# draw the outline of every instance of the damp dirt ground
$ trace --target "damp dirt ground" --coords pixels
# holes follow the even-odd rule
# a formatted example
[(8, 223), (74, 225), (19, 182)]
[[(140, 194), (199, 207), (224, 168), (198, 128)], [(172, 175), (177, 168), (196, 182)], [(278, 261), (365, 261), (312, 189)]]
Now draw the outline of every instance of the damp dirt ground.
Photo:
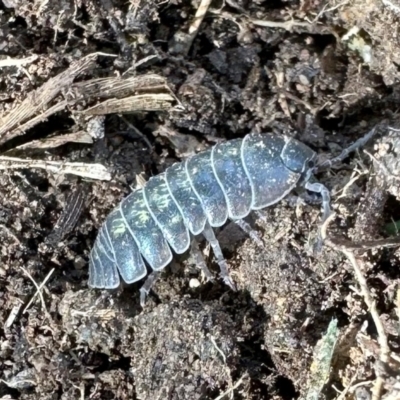
[[(243, 137), (250, 132), (273, 132), (295, 137), (317, 151), (320, 161), (334, 156), (376, 126), (378, 133), (366, 146), (315, 177), (330, 189), (334, 214), (327, 235), (352, 243), (395, 240), (400, 226), (400, 140), (398, 135), (400, 95), (400, 4), (398, 0), (257, 1), (237, 0), (212, 1), (195, 35), (190, 35), (200, 1), (90, 0), (1, 0), (0, 7), (0, 172), (0, 399), (42, 400), (97, 399), (245, 400), (314, 398), (309, 391), (321, 365), (313, 363), (313, 353), (332, 321), (337, 321), (338, 337), (325, 375), (321, 378), (319, 399), (370, 399), (378, 378), (383, 382), (379, 397), (399, 399), (400, 336), (400, 254), (397, 246), (374, 246), (368, 250), (353, 249), (382, 324), (391, 354), (383, 365), (381, 343), (351, 264), (341, 251), (326, 244), (318, 254), (312, 251), (322, 212), (318, 202), (297, 203), (289, 198), (247, 219), (263, 240), (262, 250), (232, 223), (216, 231), (238, 291), (233, 292), (218, 279), (218, 267), (206, 242), (200, 247), (216, 280), (207, 283), (188, 254), (176, 258), (155, 284), (143, 309), (139, 304), (139, 290), (142, 282), (105, 292), (88, 289), (88, 256), (99, 228), (110, 211), (136, 186), (182, 159), (224, 140)], [(108, 180), (94, 179), (86, 173), (55, 173), (48, 162), (53, 160), (62, 169), (70, 163), (102, 164), (110, 175)], [(120, 80), (127, 80), (140, 89), (125, 88)]]

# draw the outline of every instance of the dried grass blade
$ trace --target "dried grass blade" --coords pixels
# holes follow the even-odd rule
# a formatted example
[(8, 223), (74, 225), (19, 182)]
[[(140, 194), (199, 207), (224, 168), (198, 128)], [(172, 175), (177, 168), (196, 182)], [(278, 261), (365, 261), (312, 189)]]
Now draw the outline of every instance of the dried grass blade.
[(91, 98), (121, 98), (136, 94), (147, 93), (145, 92), (164, 91), (169, 90), (166, 79), (164, 77), (154, 74), (150, 74), (139, 76), (126, 78), (116, 77), (111, 77), (95, 79), (76, 83), (71, 87), (77, 98), (78, 97)]
[(67, 143), (78, 143), (91, 144), (93, 143), (93, 139), (87, 132), (83, 131), (79, 131), (73, 133), (65, 134), (39, 140), (35, 140), (22, 145), (18, 146), (11, 150), (12, 151), (18, 150), (35, 149), (47, 149), (59, 147)]
[(172, 108), (172, 103), (176, 100), (172, 95), (165, 93), (155, 93), (153, 94), (146, 94), (128, 97), (121, 99), (110, 99), (86, 110), (83, 113), (87, 115), (101, 115), (115, 113), (129, 113), (137, 111), (164, 111)]

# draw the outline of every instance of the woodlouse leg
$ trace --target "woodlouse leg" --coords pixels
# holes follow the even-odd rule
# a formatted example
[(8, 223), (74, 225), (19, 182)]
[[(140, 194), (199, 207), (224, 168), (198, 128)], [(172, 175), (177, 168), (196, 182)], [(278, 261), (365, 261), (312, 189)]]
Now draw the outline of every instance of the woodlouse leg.
[(265, 223), (269, 222), (268, 221), (267, 218), (265, 214), (266, 213), (260, 210), (255, 210), (254, 212), (260, 220), (261, 220)]
[(305, 186), (306, 189), (310, 191), (315, 192), (320, 194), (322, 198), (322, 205), (323, 211), (322, 224), (326, 221), (329, 216), (331, 211), (330, 208), (330, 195), (329, 191), (325, 186), (320, 183), (313, 183), (307, 182)]
[(200, 268), (206, 277), (208, 282), (213, 280), (213, 276), (207, 266), (203, 256), (199, 248), (197, 240), (194, 237), (191, 243), (191, 256), (192, 256), (194, 260), (196, 265)]
[(290, 194), (284, 199), (289, 203), (290, 207), (295, 207), (299, 205), (303, 205), (307, 204), (314, 205), (318, 205), (322, 203), (322, 200), (320, 196), (318, 196), (315, 192), (311, 194), (305, 191), (301, 191), (298, 195)]
[[(322, 198), (322, 204), (323, 212), (322, 221), (320, 226), (322, 226), (328, 218), (331, 212), (330, 207), (330, 194), (328, 189), (323, 185), (319, 183), (312, 183), (308, 182), (305, 184), (305, 188), (310, 191), (315, 192), (320, 194)], [(318, 235), (318, 239), (316, 245), (318, 251), (322, 246), (322, 241), (321, 232), (319, 231)]]
[(221, 272), (221, 276), (226, 284), (233, 290), (236, 291), (236, 288), (229, 274), (226, 261), (224, 258), (221, 248), (213, 230), (211, 226), (207, 222), (204, 229), (202, 232), (205, 238), (210, 244), (212, 248)]
[(153, 271), (147, 278), (143, 285), (140, 289), (140, 304), (143, 308), (144, 307), (146, 298), (155, 282), (158, 278), (160, 276), (160, 272), (158, 271)]
[(262, 241), (259, 236), (258, 232), (251, 227), (247, 222), (242, 219), (238, 220), (234, 220), (233, 222), (234, 222), (245, 232), (249, 235), (251, 239), (255, 241), (255, 242), (260, 248), (264, 248), (264, 245)]

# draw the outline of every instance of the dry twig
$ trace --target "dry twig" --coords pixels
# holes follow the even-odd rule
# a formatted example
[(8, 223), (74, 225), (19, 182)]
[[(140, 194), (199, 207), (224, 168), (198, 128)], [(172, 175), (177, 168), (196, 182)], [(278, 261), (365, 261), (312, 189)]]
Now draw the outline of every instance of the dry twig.
[(42, 293), (42, 289), (56, 269), (54, 267), (45, 278), (41, 284), (39, 286), (27, 270), (22, 267), (21, 268), (23, 271), (29, 278), (32, 282), (36, 288), (36, 291), (27, 305), (24, 309), (23, 312), (24, 313), (27, 311), (33, 302), (37, 295), (39, 295), (42, 305), (42, 307), (46, 314), (48, 314), (47, 310)]
[(202, 0), (196, 12), (195, 17), (191, 24), (189, 28), (189, 34), (191, 38), (191, 42), (192, 41), (196, 35), (205, 16), (212, 1), (213, 0)]
[[(352, 265), (363, 295), (364, 300), (368, 307), (376, 327), (378, 334), (378, 341), (380, 345), (380, 361), (385, 365), (389, 361), (390, 350), (388, 344), (388, 339), (376, 308), (376, 304), (371, 295), (365, 278), (359, 265), (362, 261), (359, 258), (357, 259), (352, 251), (341, 249), (342, 253), (346, 256)], [(384, 378), (382, 376), (378, 375), (372, 391), (373, 395), (372, 399), (376, 400), (380, 399), (384, 382)]]
[(124, 115), (120, 115), (120, 117), (129, 128), (134, 131), (134, 133), (140, 137), (146, 144), (151, 152), (152, 149), (152, 146), (150, 142), (146, 136), (123, 116)]
[(365, 251), (374, 249), (379, 248), (387, 248), (400, 247), (400, 237), (393, 237), (389, 238), (372, 240), (367, 240), (356, 242), (350, 240), (339, 238), (333, 238), (329, 239), (330, 243), (338, 250), (343, 251), (341, 250), (358, 251)]
[(382, 169), (386, 176), (398, 181), (400, 181), (400, 177), (394, 174), (390, 171), (389, 170), (386, 165), (379, 160), (373, 155), (367, 151), (365, 150), (364, 149), (364, 153), (368, 155), (371, 159), (378, 167)]
[(9, 67), (20, 67), (24, 65), (29, 64), (37, 60), (38, 59), (38, 55), (33, 55), (28, 57), (19, 59), (12, 58), (8, 58), (1, 60), (0, 61), (0, 68)]
[(43, 169), (47, 171), (59, 174), (70, 174), (79, 176), (90, 179), (107, 180), (105, 181), (111, 180), (111, 175), (105, 166), (98, 164), (93, 164), (78, 162), (47, 161), (43, 160), (24, 159), (15, 157), (0, 156), (0, 170), (13, 169), (24, 169), (28, 168), (39, 169)]
[(382, 3), (392, 11), (397, 14), (400, 15), (400, 7), (393, 2), (389, 0), (382, 0)]
[(292, 20), (284, 21), (270, 21), (266, 20), (250, 19), (250, 22), (255, 25), (258, 26), (270, 28), (279, 28), (284, 29), (288, 31), (292, 31), (294, 27), (298, 26), (299, 27), (306, 27), (311, 28), (312, 24), (308, 22), (304, 22)]
[(194, 18), (191, 24), (187, 33), (180, 31), (177, 32), (174, 37), (176, 44), (178, 44), (175, 51), (185, 56), (189, 51), (192, 45), (193, 41), (197, 34), (199, 30), (201, 24), (207, 12), (212, 0), (201, 0), (200, 4), (197, 10)]
[(245, 375), (243, 375), (234, 385), (223, 393), (221, 394), (216, 398), (213, 400), (221, 400), (226, 396), (229, 394), (232, 394), (235, 389), (236, 389), (242, 384), (245, 377)]
[[(373, 298), (368, 287), (366, 279), (360, 266), (363, 264), (361, 258), (355, 256), (353, 251), (344, 245), (339, 246), (327, 236), (327, 227), (334, 217), (333, 213), (325, 222), (321, 230), (321, 234), (325, 244), (336, 250), (340, 251), (345, 255), (352, 265), (357, 280), (361, 289), (361, 293), (368, 308), (377, 330), (378, 336), (378, 342), (380, 346), (380, 355), (379, 360), (384, 366), (388, 363), (390, 355), (390, 350), (388, 344), (388, 339), (382, 323), (379, 316), (374, 299)], [(381, 397), (381, 393), (383, 388), (384, 380), (383, 376), (377, 372), (377, 377), (374, 384), (372, 400), (379, 400)]]

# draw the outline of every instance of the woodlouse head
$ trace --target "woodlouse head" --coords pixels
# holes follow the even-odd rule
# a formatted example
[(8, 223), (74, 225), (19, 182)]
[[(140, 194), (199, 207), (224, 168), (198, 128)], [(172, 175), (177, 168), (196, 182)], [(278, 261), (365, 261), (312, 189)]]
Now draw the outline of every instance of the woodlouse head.
[(304, 173), (308, 175), (312, 171), (315, 166), (316, 157), (316, 153), (310, 148), (306, 145), (292, 138), (288, 138), (284, 147), (281, 154), (281, 158), (286, 167), (292, 171), (296, 173)]

